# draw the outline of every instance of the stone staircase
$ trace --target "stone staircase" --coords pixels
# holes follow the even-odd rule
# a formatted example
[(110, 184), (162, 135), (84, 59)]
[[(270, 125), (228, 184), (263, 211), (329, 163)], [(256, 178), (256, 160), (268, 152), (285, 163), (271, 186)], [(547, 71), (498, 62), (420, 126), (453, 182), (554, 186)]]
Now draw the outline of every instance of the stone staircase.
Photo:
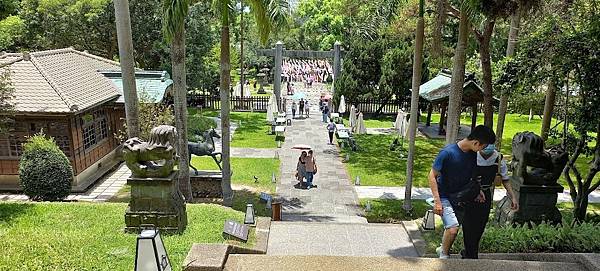
[(590, 269), (581, 263), (549, 262), (525, 261), (495, 260), (486, 259), (472, 260), (424, 258), (403, 257), (399, 258), (389, 257), (363, 257), (341, 256), (284, 256), (231, 254), (228, 258), (223, 270), (252, 271), (276, 270), (281, 271), (290, 270), (309, 270), (313, 271), (322, 270), (375, 270), (379, 271), (396, 270), (435, 271), (441, 270), (458, 271), (483, 270), (488, 271), (509, 271), (513, 270), (524, 271), (590, 271), (596, 269)]

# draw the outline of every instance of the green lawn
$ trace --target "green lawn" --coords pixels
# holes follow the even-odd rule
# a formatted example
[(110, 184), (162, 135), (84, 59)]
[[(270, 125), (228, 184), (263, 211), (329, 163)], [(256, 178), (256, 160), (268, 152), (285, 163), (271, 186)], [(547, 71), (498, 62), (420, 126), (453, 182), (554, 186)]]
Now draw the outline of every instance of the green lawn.
[[(233, 173), (232, 179), (232, 183), (235, 184), (250, 186), (261, 190), (274, 192), (275, 188), (275, 184), (271, 182), (272, 174), (274, 172), (279, 180), (279, 166), (280, 162), (278, 159), (270, 158), (239, 158), (233, 157), (231, 160), (231, 165)], [(208, 157), (194, 157), (192, 159), (192, 163), (197, 169), (212, 170), (218, 170), (218, 167), (212, 158)], [(258, 183), (255, 183), (253, 176), (258, 177)]]
[[(342, 154), (350, 153), (350, 160), (346, 163), (346, 167), (351, 177), (351, 180), (355, 180), (356, 176), (360, 176), (362, 186), (404, 186), (406, 179), (406, 159), (400, 159), (398, 151), (390, 151), (389, 147), (396, 136), (390, 135), (356, 135), (355, 138), (360, 149), (356, 152), (352, 152), (347, 148), (342, 149)], [(440, 140), (430, 140), (420, 137), (416, 141), (416, 154), (414, 166), (414, 172), (413, 185), (416, 187), (424, 187), (428, 186), (428, 181), (427, 176), (431, 167), (432, 162), (439, 151), (444, 145), (444, 141)], [(403, 154), (406, 156), (407, 143), (405, 141)]]
[[(398, 160), (398, 152), (389, 152), (389, 147), (395, 136), (373, 135), (357, 135), (356, 140), (361, 149), (357, 152), (351, 152), (350, 160), (346, 165), (353, 181), (359, 175), (362, 185), (391, 186), (400, 186), (405, 184), (406, 177), (406, 159)], [(413, 186), (424, 187), (428, 186), (427, 176), (436, 155), (445, 144), (444, 140), (427, 139), (423, 137), (417, 137), (416, 142), (415, 174)], [(537, 116), (529, 123), (527, 115), (520, 116), (516, 114), (508, 114), (503, 137), (502, 153), (505, 159), (511, 159), (512, 141), (514, 134), (524, 131), (532, 131), (538, 134), (541, 126), (541, 119)], [(383, 116), (377, 119), (364, 120), (367, 127), (390, 127), (396, 116)], [(577, 160), (577, 165), (580, 172), (587, 173), (589, 169), (588, 158), (582, 156)], [(439, 121), (439, 114), (432, 114), (432, 125)], [(464, 113), (461, 121), (466, 125), (470, 125), (470, 118), (464, 118)], [(559, 183), (568, 188), (565, 178), (561, 176)], [(558, 140), (550, 139), (546, 145), (557, 144)], [(478, 123), (483, 123), (483, 114), (478, 114)], [(404, 153), (406, 157), (406, 143)], [(426, 117), (422, 116), (422, 121)], [(344, 153), (349, 150), (345, 149)], [(599, 174), (596, 178), (600, 178)]]
[[(271, 128), (269, 124), (266, 120), (266, 113), (253, 112), (255, 113), (247, 112), (231, 112), (230, 115), (231, 121), (240, 125), (236, 130), (233, 136), (233, 140), (231, 143), (231, 147), (255, 148), (276, 148), (275, 135), (270, 135)], [(188, 108), (188, 114), (201, 114), (205, 116), (212, 117), (217, 117), (220, 111), (214, 110), (202, 110), (202, 112), (195, 108)]]
[[(136, 243), (136, 234), (123, 233), (126, 204), (118, 203), (0, 203), (0, 257), (0, 270), (133, 270)], [(164, 235), (163, 239), (174, 270), (179, 270), (182, 263), (193, 243), (222, 243), (226, 241), (222, 235), (223, 222), (228, 219), (243, 221), (244, 213), (213, 204), (187, 204), (188, 226), (183, 235)], [(249, 243), (241, 245), (248, 246), (253, 245), (255, 236), (252, 232)]]
[[(367, 119), (364, 120), (366, 129), (367, 128), (392, 128), (396, 118), (396, 115), (383, 115), (377, 118)], [(344, 119), (344, 123), (345, 125), (349, 125), (348, 113), (345, 113)]]

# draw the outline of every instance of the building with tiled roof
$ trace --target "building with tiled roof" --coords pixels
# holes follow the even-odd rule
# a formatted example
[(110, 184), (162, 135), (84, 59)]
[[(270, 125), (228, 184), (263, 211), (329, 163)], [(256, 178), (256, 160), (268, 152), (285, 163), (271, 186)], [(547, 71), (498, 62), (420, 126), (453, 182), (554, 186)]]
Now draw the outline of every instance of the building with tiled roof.
[[(22, 144), (27, 137), (42, 131), (47, 135), (53, 137), (59, 146), (70, 160), (74, 171), (73, 191), (83, 191), (118, 163), (115, 150), (121, 143), (113, 136), (123, 127), (124, 113), (120, 68), (120, 63), (70, 48), (28, 53), (5, 53), (0, 55), (0, 71), (9, 70), (11, 83), (14, 90), (15, 124), (8, 135), (0, 135), (0, 190), (18, 190), (20, 187), (18, 179), (18, 164), (22, 149)], [(171, 80), (161, 72), (136, 71), (137, 91), (152, 88), (152, 95), (159, 102), (165, 92), (172, 84)], [(110, 77), (104, 73), (110, 73)]]

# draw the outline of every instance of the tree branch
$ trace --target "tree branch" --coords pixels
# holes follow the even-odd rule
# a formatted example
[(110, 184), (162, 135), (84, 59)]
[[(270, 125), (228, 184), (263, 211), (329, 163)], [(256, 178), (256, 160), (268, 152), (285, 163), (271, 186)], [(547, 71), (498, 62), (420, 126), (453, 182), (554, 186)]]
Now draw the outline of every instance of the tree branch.
[(460, 18), (460, 10), (459, 10), (453, 6), (449, 4), (447, 5), (446, 6), (448, 11), (447, 15), (456, 18)]

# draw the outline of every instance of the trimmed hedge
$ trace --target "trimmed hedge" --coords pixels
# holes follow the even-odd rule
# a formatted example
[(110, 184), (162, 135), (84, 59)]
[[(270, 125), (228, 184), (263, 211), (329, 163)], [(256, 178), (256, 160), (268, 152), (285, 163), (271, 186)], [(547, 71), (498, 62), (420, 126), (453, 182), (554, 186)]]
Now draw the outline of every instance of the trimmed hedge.
[(58, 201), (64, 199), (69, 195), (73, 178), (73, 171), (70, 163), (65, 154), (59, 148), (56, 144), (53, 138), (47, 138), (41, 133), (29, 138), (23, 146), (24, 150), (19, 163), (19, 177), (23, 191), (30, 199), (38, 201)]
[[(511, 226), (496, 227), (492, 225), (487, 227), (480, 244), (480, 252), (491, 253), (531, 253), (554, 252), (589, 253), (597, 253), (600, 249), (600, 223), (588, 222), (572, 225), (564, 220), (562, 225), (552, 225), (544, 223), (531, 226), (525, 225), (509, 227)], [(463, 242), (459, 241), (463, 239), (461, 231), (454, 244), (453, 250), (460, 251), (463, 247)]]
[(203, 132), (211, 128), (216, 128), (216, 124), (214, 120), (210, 118), (203, 116), (199, 114), (195, 114), (193, 115), (189, 115), (188, 118), (188, 138), (197, 138), (196, 135), (202, 135)]

